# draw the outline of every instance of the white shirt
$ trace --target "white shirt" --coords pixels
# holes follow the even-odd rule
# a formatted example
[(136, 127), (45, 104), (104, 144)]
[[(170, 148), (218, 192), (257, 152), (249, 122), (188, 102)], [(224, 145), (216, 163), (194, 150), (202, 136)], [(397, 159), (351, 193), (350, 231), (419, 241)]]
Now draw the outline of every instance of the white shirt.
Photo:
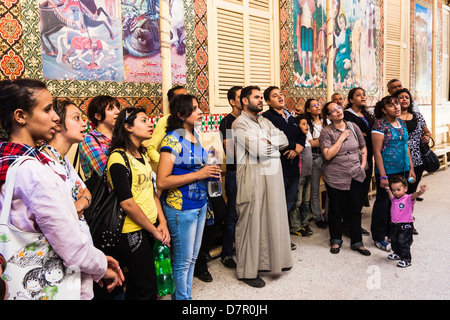
[[(93, 299), (93, 281), (97, 282), (105, 275), (107, 268), (107, 261), (105, 255), (90, 243), (90, 237), (81, 229), (74, 203), (65, 184), (66, 173), (53, 162), (43, 165), (37, 161), (30, 160), (21, 164), (16, 177), (10, 216), (11, 224), (24, 231), (43, 233), (56, 253), (61, 257), (65, 265), (79, 269), (81, 273), (81, 300)], [(1, 187), (0, 202), (0, 208), (4, 203), (5, 185)]]

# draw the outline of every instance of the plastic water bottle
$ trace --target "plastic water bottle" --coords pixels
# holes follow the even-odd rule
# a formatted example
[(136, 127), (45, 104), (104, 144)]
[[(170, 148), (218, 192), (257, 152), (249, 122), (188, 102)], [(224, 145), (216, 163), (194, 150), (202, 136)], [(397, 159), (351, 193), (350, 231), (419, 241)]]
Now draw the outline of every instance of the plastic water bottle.
[[(222, 185), (220, 179), (221, 178), (209, 178), (208, 181), (208, 193), (210, 197), (218, 197), (222, 195)], [(216, 155), (215, 149), (211, 147), (208, 151), (208, 158), (207, 165), (219, 165), (219, 161)]]
[(170, 250), (168, 246), (164, 245), (159, 241), (155, 240), (153, 251), (154, 258), (155, 262), (157, 287), (159, 296), (163, 296), (167, 294), (173, 294), (175, 287), (174, 281), (172, 273), (172, 269), (170, 257)]

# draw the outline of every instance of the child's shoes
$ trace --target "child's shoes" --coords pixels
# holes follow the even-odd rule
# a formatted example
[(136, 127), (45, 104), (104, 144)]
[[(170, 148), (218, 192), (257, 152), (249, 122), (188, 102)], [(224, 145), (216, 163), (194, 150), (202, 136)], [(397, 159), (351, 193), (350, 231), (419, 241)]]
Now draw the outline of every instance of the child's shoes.
[(392, 253), (388, 255), (388, 259), (393, 260), (401, 260), (401, 257), (399, 256), (395, 253)]
[(411, 263), (410, 262), (405, 260), (402, 260), (397, 263), (397, 267), (405, 268), (411, 266)]

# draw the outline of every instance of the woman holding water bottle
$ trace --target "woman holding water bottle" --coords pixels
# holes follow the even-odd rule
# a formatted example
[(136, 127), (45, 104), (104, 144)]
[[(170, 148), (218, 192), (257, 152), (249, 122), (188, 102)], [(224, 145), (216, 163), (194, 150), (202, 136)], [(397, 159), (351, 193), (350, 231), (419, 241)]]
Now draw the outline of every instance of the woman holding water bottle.
[(144, 109), (135, 107), (127, 107), (120, 112), (115, 123), (107, 165), (107, 174), (108, 182), (116, 192), (120, 205), (126, 214), (121, 237), (117, 246), (118, 258), (121, 265), (128, 267), (128, 275), (125, 299), (136, 300), (155, 300), (157, 296), (157, 287), (153, 249), (155, 240), (167, 245), (170, 243), (170, 236), (160, 202), (152, 182), (152, 171), (145, 148), (142, 146), (142, 142), (151, 138), (152, 126)]
[(172, 240), (173, 256), (172, 264), (175, 289), (172, 299), (177, 300), (192, 300), (191, 291), (195, 264), (201, 244), (207, 205), (207, 178), (220, 178), (220, 167), (216, 165), (207, 165), (207, 154), (201, 145), (199, 138), (194, 129), (195, 123), (200, 120), (202, 113), (198, 106), (197, 99), (191, 95), (177, 95), (170, 101), (170, 114), (167, 126), (167, 133), (161, 144), (160, 162), (158, 166), (157, 185), (158, 189), (162, 190), (161, 200)]

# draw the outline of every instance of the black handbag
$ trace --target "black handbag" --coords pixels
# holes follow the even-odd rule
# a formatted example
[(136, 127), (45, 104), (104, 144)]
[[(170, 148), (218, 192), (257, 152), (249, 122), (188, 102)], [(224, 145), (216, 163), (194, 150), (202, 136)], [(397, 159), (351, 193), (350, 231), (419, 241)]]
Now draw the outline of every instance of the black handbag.
[(440, 162), (437, 156), (431, 149), (434, 145), (435, 143), (433, 139), (431, 138), (433, 142), (433, 146), (431, 147), (426, 143), (421, 143), (420, 146), (420, 150), (422, 158), (424, 169), (429, 173), (431, 173), (437, 171), (440, 167)]
[[(91, 194), (92, 198), (90, 207), (84, 211), (84, 216), (89, 227), (95, 248), (96, 247), (102, 250), (115, 247), (120, 239), (123, 225), (126, 215), (121, 207), (116, 195), (115, 190), (109, 190), (107, 179), (107, 170), (106, 167), (96, 184)], [(130, 185), (132, 180), (130, 164), (129, 165), (128, 159), (124, 152), (120, 150), (113, 151), (120, 153), (123, 157), (127, 168)]]

